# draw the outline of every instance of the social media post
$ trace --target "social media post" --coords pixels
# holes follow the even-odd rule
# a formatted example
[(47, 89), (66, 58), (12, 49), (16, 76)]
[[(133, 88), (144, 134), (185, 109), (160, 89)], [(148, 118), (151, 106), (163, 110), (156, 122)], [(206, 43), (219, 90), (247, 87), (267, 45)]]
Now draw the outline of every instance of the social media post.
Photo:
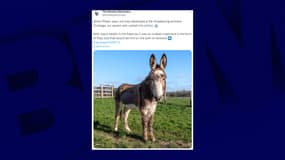
[[(193, 11), (127, 11), (92, 11), (92, 127), (92, 150), (193, 150), (193, 33)], [(145, 23), (146, 19), (152, 22)], [(182, 25), (184, 22), (186, 26)], [(163, 29), (156, 29), (159, 27)]]
[(152, 49), (166, 49), (171, 50), (175, 49), (182, 50), (193, 50), (193, 11), (127, 11), (123, 12), (109, 11), (92, 11), (92, 46), (93, 50), (108, 50), (112, 49), (117, 50), (127, 49), (138, 50)]

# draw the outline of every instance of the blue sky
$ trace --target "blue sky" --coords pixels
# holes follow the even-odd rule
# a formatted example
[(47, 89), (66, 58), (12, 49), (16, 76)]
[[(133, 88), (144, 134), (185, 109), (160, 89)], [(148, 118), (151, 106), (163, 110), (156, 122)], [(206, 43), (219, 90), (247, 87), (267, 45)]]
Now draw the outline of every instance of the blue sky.
[(167, 66), (165, 70), (167, 74), (167, 91), (186, 90), (192, 90), (192, 79), (193, 81), (192, 72), (192, 52), (188, 51), (180, 51), (174, 50), (168, 51), (156, 50), (152, 51), (152, 50), (139, 51), (135, 50), (131, 51), (95, 51), (93, 58), (93, 68), (93, 85), (96, 86), (103, 84), (111, 84), (117, 87), (122, 83), (127, 83), (134, 84), (141, 83), (148, 74), (150, 70), (149, 62), (149, 58), (152, 53), (154, 53), (158, 64), (163, 53), (165, 53), (167, 57)]

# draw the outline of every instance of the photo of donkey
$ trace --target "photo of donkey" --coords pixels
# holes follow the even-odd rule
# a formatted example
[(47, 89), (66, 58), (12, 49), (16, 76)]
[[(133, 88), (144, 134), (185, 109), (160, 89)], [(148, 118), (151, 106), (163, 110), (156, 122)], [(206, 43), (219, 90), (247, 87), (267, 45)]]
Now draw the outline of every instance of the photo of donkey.
[(116, 93), (115, 98), (115, 105), (116, 103), (115, 112), (115, 119), (114, 130), (117, 131), (118, 129), (118, 122), (119, 122), (121, 106), (120, 103), (124, 103), (124, 118), (125, 128), (128, 132), (132, 132), (131, 131), (128, 124), (128, 116), (132, 108), (136, 107), (140, 110), (143, 132), (143, 140), (147, 142), (148, 136), (148, 132), (150, 137), (151, 141), (155, 142), (155, 138), (153, 132), (153, 127), (152, 127), (154, 119), (154, 115), (158, 101), (160, 100), (165, 93), (166, 83), (166, 77), (165, 68), (167, 64), (167, 58), (165, 54), (163, 54), (160, 60), (160, 64), (157, 64), (153, 53), (150, 57), (150, 72), (146, 78), (140, 83), (136, 85), (128, 84), (124, 84), (120, 85)]
[(193, 65), (192, 52), (188, 50), (157, 50), (153, 51), (145, 50), (111, 50), (103, 50), (93, 52), (92, 85), (93, 89), (92, 100), (92, 149), (107, 149), (184, 149), (191, 150), (193, 146), (192, 142), (193, 136), (193, 99), (192, 95), (193, 79)]

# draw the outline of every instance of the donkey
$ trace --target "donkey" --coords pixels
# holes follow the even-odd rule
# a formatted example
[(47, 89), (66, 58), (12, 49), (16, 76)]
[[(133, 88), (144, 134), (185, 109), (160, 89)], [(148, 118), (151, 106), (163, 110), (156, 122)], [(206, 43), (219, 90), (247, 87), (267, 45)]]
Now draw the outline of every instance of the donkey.
[(122, 112), (121, 107), (121, 102), (124, 106), (124, 118), (125, 128), (128, 132), (132, 132), (128, 125), (128, 116), (132, 108), (138, 108), (140, 112), (141, 116), (142, 125), (143, 131), (143, 140), (146, 141), (148, 140), (148, 133), (152, 142), (156, 140), (153, 133), (153, 124), (154, 114), (156, 109), (157, 103), (165, 94), (166, 86), (166, 77), (165, 68), (167, 64), (167, 58), (165, 54), (163, 54), (160, 60), (160, 65), (156, 64), (156, 60), (154, 54), (152, 54), (149, 61), (151, 70), (146, 78), (140, 83), (135, 85), (131, 84), (123, 84), (119, 86), (115, 94), (115, 117), (114, 130), (118, 132), (118, 123)]

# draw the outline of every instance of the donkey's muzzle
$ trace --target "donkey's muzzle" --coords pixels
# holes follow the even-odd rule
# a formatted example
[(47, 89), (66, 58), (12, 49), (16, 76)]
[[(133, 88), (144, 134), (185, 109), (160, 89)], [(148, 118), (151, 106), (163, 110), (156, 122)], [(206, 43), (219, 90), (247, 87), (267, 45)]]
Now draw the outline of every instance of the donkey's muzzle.
[(161, 98), (162, 97), (154, 97), (156, 101), (159, 101)]

